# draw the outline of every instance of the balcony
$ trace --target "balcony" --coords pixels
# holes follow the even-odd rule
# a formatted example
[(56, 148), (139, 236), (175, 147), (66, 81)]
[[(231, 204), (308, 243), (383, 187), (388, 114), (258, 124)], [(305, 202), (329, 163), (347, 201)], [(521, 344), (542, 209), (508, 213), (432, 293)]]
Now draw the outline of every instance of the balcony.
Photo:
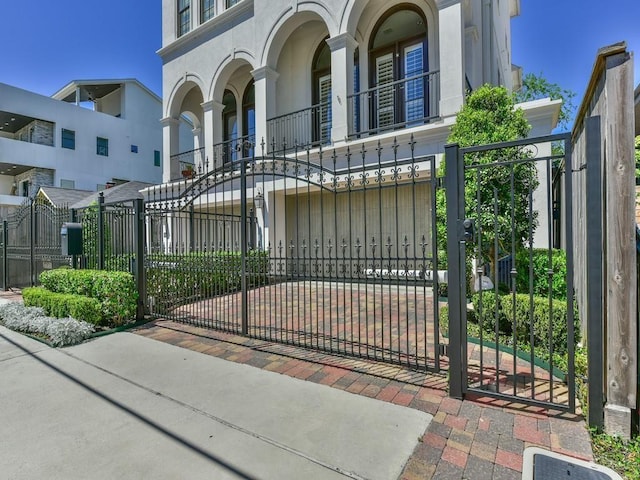
[(331, 143), (332, 108), (330, 102), (324, 102), (313, 106), (267, 120), (267, 126), (269, 149), (276, 151), (289, 151), (299, 148), (315, 147)]
[(183, 178), (189, 178), (206, 170), (205, 148), (200, 148), (192, 150), (173, 155), (170, 157), (171, 163), (177, 162), (179, 166), (179, 171), (181, 175), (179, 178), (173, 178), (170, 180), (177, 180)]
[(439, 71), (432, 71), (396, 81), (385, 83), (364, 91), (348, 96), (349, 121), (349, 138), (356, 138), (425, 124), (439, 118), (439, 104), (440, 96)]

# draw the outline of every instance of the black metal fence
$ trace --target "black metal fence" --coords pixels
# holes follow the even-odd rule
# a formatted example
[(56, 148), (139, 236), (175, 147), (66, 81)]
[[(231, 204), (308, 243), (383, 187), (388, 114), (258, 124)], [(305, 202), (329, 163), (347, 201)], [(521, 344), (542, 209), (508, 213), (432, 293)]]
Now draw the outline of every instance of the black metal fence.
[(432, 202), (436, 186), (434, 157), (395, 158), (396, 147), (392, 146), (386, 159), (381, 148), (372, 156), (305, 151), (238, 159), (192, 181), (156, 186), (147, 193), (146, 216), (148, 246), (145, 267), (149, 311), (155, 315), (277, 342), (425, 368), (439, 369), (441, 348), (438, 323), (436, 246)]
[[(569, 410), (575, 409), (573, 353), (575, 342), (571, 245), (571, 206), (566, 201), (559, 213), (551, 178), (562, 178), (569, 195), (572, 178), (560, 166), (565, 156), (533, 153), (566, 136), (550, 137), (468, 149), (447, 148), (446, 194), (448, 239), (438, 238), (436, 224), (446, 221), (437, 215), (438, 182), (435, 156), (416, 156), (413, 139), (407, 156), (399, 159), (397, 142), (386, 148), (335, 151), (309, 150), (257, 155), (255, 145), (241, 151), (249, 154), (200, 175), (146, 189), (143, 199), (107, 205), (103, 198), (81, 210), (54, 207), (39, 199), (27, 202), (3, 223), (1, 256), (5, 288), (36, 284), (40, 271), (60, 265), (130, 271), (135, 275), (141, 299), (140, 313), (277, 342), (433, 371), (449, 365), (452, 396), (461, 396), (469, 391)], [(550, 284), (559, 274), (566, 285), (562, 322), (557, 329), (557, 301), (551, 288), (539, 294), (515, 281), (522, 268), (518, 255), (540, 245), (533, 235), (536, 222), (545, 232), (549, 263), (543, 268)], [(83, 225), (83, 255), (73, 257), (61, 256), (60, 227), (67, 220)], [(551, 247), (558, 226), (567, 255), (566, 275), (554, 269)], [(477, 274), (479, 286), (487, 275), (494, 282), (491, 291), (468, 295), (468, 279)], [(448, 276), (448, 304), (438, 297), (440, 281)], [(531, 256), (524, 272), (530, 287), (535, 280)], [(474, 318), (480, 329), (475, 341), (466, 332)], [(516, 182), (533, 177), (523, 193), (516, 195)], [(540, 299), (541, 295), (547, 323), (536, 313)], [(466, 196), (473, 183), (488, 187)], [(438, 255), (447, 248), (447, 260), (440, 267)], [(558, 365), (557, 354), (566, 354), (566, 365)], [(440, 323), (446, 304), (448, 326)], [(474, 301), (473, 312), (467, 313), (468, 299)], [(524, 222), (524, 231), (513, 227)], [(510, 235), (495, 234), (506, 229)], [(480, 161), (488, 154), (492, 161)]]
[[(451, 394), (460, 397), (469, 392), (569, 411), (575, 411), (575, 349), (579, 331), (574, 303), (572, 205), (564, 201), (561, 210), (555, 210), (560, 203), (552, 183), (554, 178), (562, 181), (564, 194), (571, 199), (573, 173), (569, 167), (571, 151), (570, 136), (566, 134), (470, 148), (447, 147), (446, 156), (447, 245), (449, 286), (460, 284), (460, 288), (449, 288), (451, 367)], [(555, 228), (561, 228), (561, 238), (566, 254), (553, 251)], [(478, 289), (472, 296), (467, 294), (469, 276), (474, 276)], [(561, 142), (563, 153), (553, 154), (550, 147), (555, 142)], [(467, 308), (471, 297), (472, 309)]]

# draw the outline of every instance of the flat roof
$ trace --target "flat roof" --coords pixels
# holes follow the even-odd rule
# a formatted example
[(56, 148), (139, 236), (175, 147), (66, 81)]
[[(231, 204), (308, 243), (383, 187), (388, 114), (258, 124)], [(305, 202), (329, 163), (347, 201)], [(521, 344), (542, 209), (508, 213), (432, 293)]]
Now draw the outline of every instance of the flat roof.
[(123, 79), (95, 79), (73, 80), (59, 90), (50, 97), (66, 102), (75, 103), (76, 99), (76, 91), (79, 90), (80, 94), (80, 102), (91, 101), (101, 98), (120, 88), (127, 83), (134, 83), (144, 90), (159, 102), (162, 102), (161, 98), (136, 79), (132, 78), (127, 78)]

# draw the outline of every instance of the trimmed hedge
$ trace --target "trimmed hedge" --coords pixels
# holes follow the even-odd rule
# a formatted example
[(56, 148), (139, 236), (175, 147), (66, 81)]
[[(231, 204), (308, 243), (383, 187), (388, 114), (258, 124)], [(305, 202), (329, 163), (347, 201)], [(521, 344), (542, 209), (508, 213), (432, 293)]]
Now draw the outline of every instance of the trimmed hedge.
[[(550, 334), (554, 353), (561, 355), (566, 354), (568, 345), (567, 318), (567, 306), (565, 301), (551, 300), (552, 311), (550, 315), (548, 298), (533, 295), (533, 340), (535, 348), (548, 351)], [(482, 292), (482, 307), (480, 311), (480, 294), (475, 294), (472, 298), (474, 309), (467, 311), (467, 317), (469, 321), (480, 326), (491, 338), (495, 338), (496, 305), (497, 303), (498, 335), (513, 337), (513, 296), (500, 294), (497, 298), (493, 292)], [(515, 296), (516, 342), (521, 345), (530, 345), (530, 295), (518, 294)], [(447, 307), (441, 307), (440, 312), (440, 318), (441, 330), (444, 335), (448, 335), (449, 320)], [(579, 319), (576, 311), (574, 317), (575, 344), (579, 342), (580, 338)]]
[(95, 325), (100, 324), (103, 318), (101, 304), (98, 300), (81, 295), (60, 293), (53, 292), (43, 287), (32, 287), (21, 290), (25, 306), (41, 307), (47, 315), (57, 318), (64, 318), (71, 317), (75, 319), (84, 321)]
[[(485, 331), (495, 332), (496, 315), (499, 323), (499, 332), (508, 335), (513, 335), (514, 317), (515, 312), (515, 335), (517, 343), (530, 344), (530, 328), (531, 324), (530, 311), (532, 309), (533, 333), (534, 346), (548, 348), (550, 339), (554, 352), (561, 354), (567, 353), (567, 306), (566, 301), (553, 299), (550, 303), (548, 298), (534, 295), (520, 294), (515, 294), (515, 309), (512, 295), (500, 295), (496, 298), (495, 293), (482, 292), (482, 310), (479, 309), (480, 301), (480, 294), (475, 294), (472, 298), (474, 310), (472, 315), (476, 323), (481, 324)], [(580, 338), (580, 326), (577, 310), (574, 310), (574, 320), (575, 342), (578, 343)]]
[(40, 275), (40, 283), (47, 289), (56, 293), (80, 295), (98, 300), (101, 305), (102, 323), (111, 326), (118, 326), (126, 323), (134, 317), (136, 313), (138, 295), (133, 277), (130, 273), (93, 270), (56, 269), (44, 272)]
[[(531, 252), (531, 259), (533, 286), (532, 294), (547, 297), (549, 293), (549, 250), (545, 249), (533, 249)], [(567, 272), (566, 255), (565, 250), (551, 249), (551, 269), (553, 272), (551, 283), (551, 294), (553, 299), (564, 300), (567, 298)], [(530, 251), (526, 249), (519, 251), (516, 255), (515, 265), (517, 273), (516, 280), (516, 287), (518, 292), (530, 292), (530, 287), (529, 283), (530, 275)]]
[[(241, 257), (240, 252), (215, 251), (209, 252), (186, 253), (177, 255), (166, 254), (156, 254), (148, 256), (146, 276), (147, 294), (154, 299), (156, 311), (160, 311), (173, 305), (199, 299), (232, 293), (239, 290), (241, 285)], [(269, 254), (265, 251), (249, 251), (246, 262), (248, 275), (247, 281), (250, 288), (265, 284), (269, 270)]]

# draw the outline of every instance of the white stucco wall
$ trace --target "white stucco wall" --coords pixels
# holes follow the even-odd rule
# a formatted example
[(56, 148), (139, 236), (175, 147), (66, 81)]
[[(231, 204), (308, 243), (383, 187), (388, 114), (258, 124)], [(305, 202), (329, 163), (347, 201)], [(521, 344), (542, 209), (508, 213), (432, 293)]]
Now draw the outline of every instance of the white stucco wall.
[[(60, 179), (74, 180), (76, 189), (95, 190), (98, 184), (104, 184), (114, 178), (156, 183), (161, 181), (161, 167), (154, 166), (154, 150), (162, 151), (162, 128), (159, 122), (162, 109), (159, 99), (150, 96), (137, 87), (127, 94), (127, 110), (132, 118), (119, 118), (0, 83), (0, 109), (6, 111), (54, 122), (54, 146), (38, 145), (0, 137), (0, 162), (52, 169), (55, 173), (54, 178), (55, 186), (60, 186)], [(62, 128), (75, 131), (75, 150), (61, 148), (61, 132)], [(109, 142), (109, 156), (96, 155), (96, 137), (108, 138)], [(120, 102), (118, 94), (107, 100), (113, 106)], [(138, 153), (131, 153), (131, 145), (138, 145)]]

